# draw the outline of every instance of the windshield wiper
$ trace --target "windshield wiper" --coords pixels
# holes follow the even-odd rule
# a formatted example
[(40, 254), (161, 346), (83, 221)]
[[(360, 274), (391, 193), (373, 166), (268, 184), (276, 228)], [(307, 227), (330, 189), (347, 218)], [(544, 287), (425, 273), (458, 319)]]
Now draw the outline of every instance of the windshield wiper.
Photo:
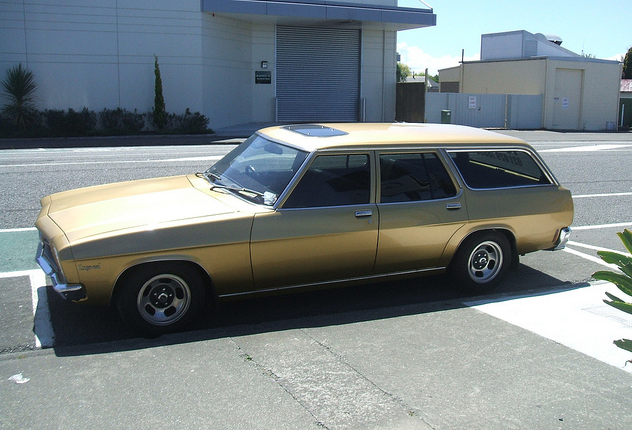
[(212, 184), (211, 189), (212, 190), (218, 188), (240, 193), (251, 194), (258, 197), (263, 197), (264, 195), (265, 194), (258, 191), (243, 187), (234, 186), (230, 186), (222, 184)]
[(250, 199), (256, 200), (256, 203), (273, 206), (277, 199), (277, 195), (273, 193), (268, 191), (262, 192), (255, 190), (243, 187), (237, 186), (231, 186), (220, 184), (212, 184), (210, 190), (221, 189), (241, 194)]
[[(208, 171), (204, 171), (206, 172), (197, 172), (196, 175), (198, 177), (207, 179), (212, 185), (217, 180), (221, 180), (221, 175)], [(215, 181), (214, 181), (210, 179), (214, 179)]]

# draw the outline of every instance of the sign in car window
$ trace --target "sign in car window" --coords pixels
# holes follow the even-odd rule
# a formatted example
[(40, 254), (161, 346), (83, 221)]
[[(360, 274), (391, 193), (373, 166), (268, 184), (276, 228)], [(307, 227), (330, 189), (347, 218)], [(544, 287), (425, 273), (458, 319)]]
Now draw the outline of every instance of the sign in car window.
[(459, 152), (450, 153), (468, 186), (475, 188), (497, 188), (547, 184), (551, 183), (540, 167), (530, 154), (524, 151), (479, 151), (471, 152), (467, 151)]

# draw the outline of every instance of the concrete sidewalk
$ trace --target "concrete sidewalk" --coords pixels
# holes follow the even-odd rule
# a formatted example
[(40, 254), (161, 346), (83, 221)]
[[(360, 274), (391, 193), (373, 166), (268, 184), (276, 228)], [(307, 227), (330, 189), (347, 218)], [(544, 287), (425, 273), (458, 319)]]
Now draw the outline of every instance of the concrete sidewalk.
[[(0, 357), (0, 428), (121, 428), (152, 429), (161, 427), (231, 429), (632, 429), (632, 374), (459, 302), (419, 304), (245, 326), (239, 326), (172, 335), (153, 340), (137, 339)], [(8, 379), (20, 374), (22, 385)]]

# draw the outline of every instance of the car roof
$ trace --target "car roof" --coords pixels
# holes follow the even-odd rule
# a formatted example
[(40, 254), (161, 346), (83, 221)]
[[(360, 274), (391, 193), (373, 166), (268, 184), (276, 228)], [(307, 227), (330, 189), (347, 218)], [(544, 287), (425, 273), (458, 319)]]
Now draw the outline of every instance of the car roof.
[(520, 139), (481, 129), (471, 127), (445, 124), (383, 123), (318, 123), (280, 126), (270, 127), (259, 130), (258, 134), (275, 141), (292, 145), (311, 152), (315, 150), (368, 147), (399, 147), (414, 146), (443, 147), (448, 146), (452, 147), (469, 146), (483, 144), (487, 146), (515, 146), (530, 147), (527, 143)]

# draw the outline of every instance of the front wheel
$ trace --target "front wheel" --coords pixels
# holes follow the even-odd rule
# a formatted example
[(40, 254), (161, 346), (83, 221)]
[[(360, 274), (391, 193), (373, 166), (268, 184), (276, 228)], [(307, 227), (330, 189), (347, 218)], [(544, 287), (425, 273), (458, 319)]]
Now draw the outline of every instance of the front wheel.
[(456, 285), (471, 292), (482, 293), (491, 291), (497, 287), (506, 275), (512, 259), (511, 247), (507, 238), (501, 233), (489, 231), (476, 234), (467, 238), (459, 248), (450, 267), (451, 275)]
[(121, 289), (116, 302), (120, 314), (124, 321), (144, 335), (152, 337), (166, 333), (180, 330), (189, 324), (204, 304), (204, 280), (196, 269), (185, 264), (169, 263), (152, 264), (135, 269), (127, 276), (122, 279)]

